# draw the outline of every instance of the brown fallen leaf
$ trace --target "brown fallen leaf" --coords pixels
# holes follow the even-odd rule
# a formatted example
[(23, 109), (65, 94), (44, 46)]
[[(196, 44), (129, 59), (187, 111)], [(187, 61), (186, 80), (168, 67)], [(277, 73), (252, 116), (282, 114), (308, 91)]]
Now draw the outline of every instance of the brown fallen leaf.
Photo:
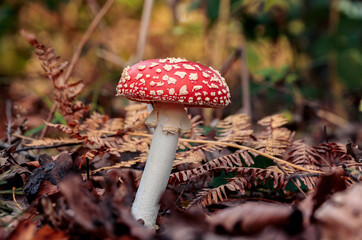
[(361, 202), (362, 196), (362, 184), (358, 184), (345, 191), (336, 193), (318, 209), (315, 213), (315, 218), (319, 221), (322, 232), (322, 239), (342, 239), (357, 240), (362, 239), (362, 206)]
[(209, 219), (209, 222), (213, 227), (216, 233), (232, 235), (248, 235), (255, 234), (262, 231), (267, 227), (277, 227), (288, 228), (287, 230), (291, 232), (298, 232), (301, 230), (302, 222), (302, 215), (298, 210), (294, 210), (289, 206), (281, 204), (275, 204), (260, 202), (257, 203), (253, 202), (249, 202), (242, 205), (222, 210), (217, 213)]
[(43, 225), (45, 226), (41, 227), (31, 239), (32, 240), (49, 240), (47, 239), (56, 240), (65, 240), (69, 239), (69, 236), (68, 236), (63, 232), (52, 228), (48, 225)]
[(20, 222), (13, 232), (10, 235), (8, 239), (9, 240), (31, 240), (36, 232), (37, 228), (34, 222), (30, 220), (26, 220), (21, 222)]

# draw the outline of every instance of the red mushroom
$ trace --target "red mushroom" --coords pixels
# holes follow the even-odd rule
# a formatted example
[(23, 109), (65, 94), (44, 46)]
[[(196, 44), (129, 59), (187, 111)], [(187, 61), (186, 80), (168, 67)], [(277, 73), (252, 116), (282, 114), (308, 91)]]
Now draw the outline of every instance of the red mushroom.
[(142, 219), (146, 226), (153, 227), (156, 219), (159, 208), (159, 199), (166, 187), (173, 163), (180, 131), (185, 132), (190, 131), (191, 124), (184, 107), (204, 107), (221, 108), (227, 106), (230, 102), (230, 96), (229, 89), (224, 79), (218, 71), (206, 66), (179, 58), (167, 58), (165, 59), (155, 59), (143, 61), (136, 64), (131, 67), (126, 67), (123, 72), (117, 87), (117, 95), (126, 97), (131, 100), (153, 104), (154, 110), (146, 120), (145, 124), (149, 127), (155, 128), (154, 134), (145, 168), (132, 208), (132, 213), (136, 220)]

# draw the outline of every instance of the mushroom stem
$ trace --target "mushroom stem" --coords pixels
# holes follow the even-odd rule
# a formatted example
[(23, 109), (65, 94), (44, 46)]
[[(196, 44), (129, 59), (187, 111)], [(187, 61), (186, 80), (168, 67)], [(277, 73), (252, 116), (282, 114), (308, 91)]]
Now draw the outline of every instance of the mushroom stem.
[[(172, 168), (177, 147), (180, 129), (176, 127), (177, 131), (167, 131), (164, 127), (168, 125), (173, 117), (165, 110), (170, 109), (170, 104), (167, 105), (158, 103), (155, 107), (154, 112), (149, 116), (152, 116), (152, 122), (157, 121), (158, 124), (154, 131), (149, 153), (145, 167), (136, 196), (136, 197), (132, 206), (132, 214), (136, 220), (141, 219), (143, 220), (145, 225), (149, 227), (154, 227), (160, 205), (159, 206), (159, 201), (162, 194), (165, 191)], [(182, 105), (176, 104), (172, 109), (172, 113), (176, 112), (181, 115), (182, 114), (188, 117)], [(155, 116), (157, 116), (157, 120), (155, 120)]]

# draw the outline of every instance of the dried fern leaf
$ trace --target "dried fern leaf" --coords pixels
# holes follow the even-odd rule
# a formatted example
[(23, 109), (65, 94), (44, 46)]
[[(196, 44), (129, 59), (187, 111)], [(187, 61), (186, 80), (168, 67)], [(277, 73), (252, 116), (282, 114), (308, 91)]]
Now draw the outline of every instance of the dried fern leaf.
[(341, 144), (333, 142), (329, 143), (322, 143), (318, 146), (314, 146), (313, 149), (320, 164), (325, 165), (327, 165), (331, 167), (333, 166), (337, 166), (353, 162), (352, 158), (348, 155), (346, 154), (347, 152), (345, 146)]
[(85, 113), (88, 112), (89, 108), (79, 101), (75, 101), (75, 99), (82, 91), (85, 85), (80, 81), (69, 84), (65, 79), (64, 74), (64, 70), (67, 65), (67, 62), (59, 62), (60, 57), (55, 55), (55, 50), (51, 47), (40, 43), (36, 38), (34, 34), (21, 30), (22, 36), (35, 48), (35, 52), (39, 59), (42, 63), (41, 64), (47, 78), (52, 81), (54, 88), (54, 93), (56, 104), (60, 112), (66, 120), (68, 122), (73, 120), (77, 120), (83, 118)]
[(145, 129), (145, 123), (144, 125), (145, 120), (148, 116), (150, 114), (147, 110), (147, 104), (133, 104), (129, 105), (125, 108), (126, 112), (126, 114), (124, 124), (124, 128), (127, 129), (134, 129), (136, 130)]
[(285, 152), (292, 144), (292, 140), (294, 136), (294, 134), (289, 130), (285, 128), (273, 128), (269, 127), (266, 130), (256, 135), (255, 135), (257, 139), (258, 140), (253, 142), (255, 148), (261, 150), (270, 155), (278, 156), (282, 156)]
[(218, 141), (233, 142), (242, 142), (248, 140), (253, 132), (251, 128), (250, 117), (244, 114), (236, 114), (227, 117), (219, 122), (217, 125), (218, 130), (220, 133), (218, 137), (216, 138)]
[(223, 167), (228, 172), (235, 171), (234, 166), (240, 167), (244, 166), (242, 160), (244, 160), (247, 165), (253, 164), (254, 163), (248, 152), (245, 150), (239, 150), (234, 153), (216, 158), (198, 167), (193, 169), (189, 169), (173, 173), (170, 175), (169, 182), (173, 184), (177, 184), (189, 181), (195, 181), (206, 176), (212, 176), (215, 171), (221, 171)]
[(190, 132), (184, 134), (183, 136), (184, 138), (193, 139), (203, 139), (207, 138), (203, 135), (203, 129), (200, 127), (203, 122), (200, 115), (197, 115), (191, 118), (191, 115), (189, 115), (190, 120), (191, 124), (191, 127)]
[(39, 139), (33, 139), (31, 142), (24, 144), (25, 146), (32, 147), (49, 146), (60, 145), (64, 144), (65, 145), (67, 144), (82, 143), (82, 141), (76, 139), (64, 138), (53, 139), (51, 138), (44, 138), (44, 139), (37, 140)]
[(181, 152), (176, 153), (175, 156), (175, 160), (173, 165), (174, 167), (181, 164), (190, 163), (198, 163), (204, 160), (206, 156), (205, 156), (204, 152), (210, 152), (222, 149), (219, 146), (211, 144), (206, 144), (192, 147), (189, 143), (185, 142), (179, 141), (178, 148), (184, 150), (186, 145), (188, 149), (189, 147), (189, 150)]
[(218, 203), (223, 201), (228, 200), (227, 194), (225, 190), (226, 189), (230, 190), (231, 191), (238, 191), (242, 193), (243, 194), (245, 194), (245, 188), (247, 184), (246, 178), (242, 177), (238, 177), (240, 178), (235, 178), (226, 184), (220, 186), (216, 188), (210, 189), (204, 189), (198, 193), (193, 201), (189, 204), (188, 208), (194, 205), (202, 206), (205, 207), (214, 203)]
[(265, 127), (269, 127), (273, 129), (276, 128), (280, 127), (284, 125), (288, 122), (286, 118), (285, 118), (283, 114), (274, 114), (276, 115), (268, 116), (258, 121), (258, 124)]
[(289, 150), (287, 155), (287, 159), (286, 160), (295, 164), (303, 166), (308, 165), (313, 165), (317, 166), (319, 162), (317, 158), (322, 158), (322, 156), (310, 146), (304, 142), (303, 138), (302, 140), (299, 140), (295, 141)]

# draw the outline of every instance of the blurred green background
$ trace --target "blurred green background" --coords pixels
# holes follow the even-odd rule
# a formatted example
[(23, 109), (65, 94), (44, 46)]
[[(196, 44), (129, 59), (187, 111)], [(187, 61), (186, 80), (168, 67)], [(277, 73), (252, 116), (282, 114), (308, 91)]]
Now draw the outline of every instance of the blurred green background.
[[(275, 113), (284, 112), (290, 120), (290, 128), (301, 133), (311, 134), (312, 138), (321, 139), (323, 126), (328, 126), (329, 132), (339, 138), (361, 139), (362, 53), (362, 1), (342, 0), (312, 0), (306, 1), (288, 0), (154, 0), (145, 49), (141, 54), (142, 59), (170, 57), (182, 57), (221, 69), (231, 89), (232, 104), (222, 111), (215, 111), (211, 115), (195, 110), (195, 113), (203, 114), (207, 124), (213, 119), (245, 110), (251, 114), (254, 120)], [(106, 1), (94, 0), (35, 0), (31, 1), (3, 0), (0, 4), (0, 79), (1, 94), (0, 103), (1, 112), (5, 113), (6, 100), (11, 100), (14, 118), (19, 122), (27, 117), (29, 130), (42, 124), (52, 106), (52, 83), (44, 77), (41, 66), (32, 48), (19, 33), (20, 28), (35, 33), (39, 41), (52, 46), (61, 57), (61, 61), (70, 60), (76, 47), (95, 15)], [(92, 110), (114, 117), (122, 114), (126, 100), (115, 97), (115, 89), (124, 66), (134, 63), (137, 54), (142, 14), (145, 0), (116, 0), (84, 48), (72, 76), (71, 81), (84, 80), (86, 87), (79, 99), (91, 105)], [(251, 96), (242, 99), (242, 78), (251, 85), (245, 93)], [(5, 135), (6, 115), (1, 113), (0, 136)], [(341, 134), (338, 129), (345, 129)]]

